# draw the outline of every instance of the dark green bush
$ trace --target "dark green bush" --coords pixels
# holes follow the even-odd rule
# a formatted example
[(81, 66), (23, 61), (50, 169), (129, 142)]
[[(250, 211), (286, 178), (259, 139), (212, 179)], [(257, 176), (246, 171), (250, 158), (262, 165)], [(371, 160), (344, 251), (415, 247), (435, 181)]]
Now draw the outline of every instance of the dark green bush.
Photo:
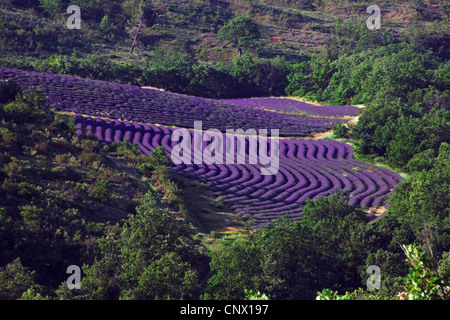
[(6, 104), (13, 101), (17, 95), (18, 94), (20, 93), (20, 90), (18, 86), (15, 82), (8, 81), (6, 82), (0, 82), (0, 105), (2, 104)]

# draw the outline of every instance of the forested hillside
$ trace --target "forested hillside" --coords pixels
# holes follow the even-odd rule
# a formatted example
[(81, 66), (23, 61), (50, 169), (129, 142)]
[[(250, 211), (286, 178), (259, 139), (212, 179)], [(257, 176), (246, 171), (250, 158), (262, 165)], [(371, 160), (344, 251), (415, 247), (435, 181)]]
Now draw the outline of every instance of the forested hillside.
[[(309, 81), (317, 89), (326, 87), (334, 70), (329, 64), (343, 54), (348, 55), (390, 44), (402, 42), (430, 51), (442, 58), (449, 54), (448, 5), (446, 1), (383, 1), (378, 3), (382, 13), (382, 29), (370, 31), (365, 24), (370, 15), (365, 11), (371, 3), (362, 1), (153, 1), (140, 8), (138, 0), (101, 2), (93, 1), (71, 1), (70, 5), (80, 5), (82, 24), (81, 29), (69, 29), (66, 25), (70, 15), (65, 13), (70, 1), (59, 0), (37, 1), (8, 0), (1, 5), (0, 26), (3, 32), (0, 42), (1, 66), (33, 69), (37, 71), (72, 75), (161, 88), (172, 91), (216, 98), (246, 97), (266, 95), (283, 96), (291, 78), (300, 71), (294, 63), (313, 61), (309, 68), (314, 68), (314, 78)], [(227, 38), (225, 24), (237, 17), (248, 17), (256, 27), (243, 43)], [(141, 25), (135, 47), (133, 44), (139, 25)], [(301, 89), (291, 85), (289, 93)]]
[[(449, 299), (450, 263), (450, 0), (377, 1), (381, 11), (381, 28), (371, 30), (366, 23), (371, 14), (366, 11), (373, 2), (325, 0), (254, 0), (168, 1), (118, 0), (114, 1), (6, 0), (0, 4), (0, 67), (44, 73), (35, 75), (47, 90), (21, 88), (14, 81), (0, 81), (0, 299), (316, 299)], [(200, 110), (197, 117), (225, 127), (231, 124), (289, 125), (288, 134), (297, 138), (308, 118), (318, 122), (319, 115), (264, 102), (250, 102), (244, 98), (288, 97), (329, 106), (359, 106), (357, 115), (326, 115), (323, 121), (334, 126), (329, 138), (346, 145), (341, 154), (326, 143), (307, 149), (300, 144), (286, 142), (283, 157), (342, 161), (347, 167), (339, 175), (321, 162), (296, 164), (288, 159), (281, 176), (259, 180), (244, 168), (225, 171), (205, 166), (190, 170), (202, 177), (221, 177), (224, 189), (229, 188), (237, 196), (213, 198), (210, 185), (186, 178), (174, 169), (161, 146), (142, 156), (142, 146), (128, 141), (105, 143), (86, 133), (86, 124), (76, 128), (74, 115), (112, 117), (127, 99), (94, 109), (110, 94), (121, 100), (125, 94), (99, 89), (90, 80), (99, 80), (169, 91), (150, 90), (147, 96), (132, 97), (135, 105), (124, 107), (129, 121), (148, 122), (148, 118), (130, 119), (143, 113), (154, 120), (164, 116), (165, 125), (180, 126), (196, 117), (191, 103), (206, 103), (200, 98), (219, 99)], [(301, 202), (301, 220), (285, 217), (255, 230), (229, 208), (238, 207), (244, 214), (256, 207), (245, 192), (264, 197), (257, 201), (266, 209), (256, 213), (276, 217), (274, 197), (290, 208), (290, 189), (328, 194)], [(48, 73), (86, 78), (86, 93), (78, 87), (76, 105), (67, 105), (65, 110), (46, 108), (64, 91), (59, 81)], [(373, 180), (359, 186), (360, 168), (357, 160), (390, 169), (405, 180), (388, 186), (375, 175), (376, 168), (364, 167)], [(83, 265), (81, 290), (69, 290), (65, 284), (67, 265)], [(375, 208), (354, 205), (356, 188), (371, 203), (382, 185), (389, 199)], [(68, 29), (66, 8), (71, 4), (81, 7), (81, 29)], [(380, 288), (367, 290), (368, 267), (375, 265), (382, 271)], [(104, 134), (106, 119), (101, 119), (98, 136)], [(375, 215), (371, 209), (382, 209), (383, 215)], [(238, 175), (239, 184), (229, 182)], [(177, 109), (174, 101), (184, 101)]]

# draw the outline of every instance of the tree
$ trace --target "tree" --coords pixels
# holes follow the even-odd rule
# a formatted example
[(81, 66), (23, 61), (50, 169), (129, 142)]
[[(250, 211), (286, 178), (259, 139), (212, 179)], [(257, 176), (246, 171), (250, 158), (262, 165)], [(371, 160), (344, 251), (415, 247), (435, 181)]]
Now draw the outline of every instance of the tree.
[(370, 251), (374, 251), (384, 240), (379, 240), (381, 236), (368, 223), (367, 213), (349, 204), (343, 193), (339, 192), (330, 197), (321, 197), (315, 200), (308, 200), (303, 209), (303, 218), (300, 222), (287, 219), (281, 219), (266, 227), (247, 234), (234, 241), (223, 241), (220, 247), (211, 253), (211, 269), (214, 273), (208, 283), (207, 294), (214, 298), (225, 299), (244, 299), (245, 289), (263, 292), (275, 300), (294, 299), (312, 299), (320, 289), (330, 287), (334, 290), (353, 290), (362, 284), (361, 272)]
[(39, 0), (40, 4), (40, 7), (47, 13), (51, 16), (55, 16), (59, 13), (63, 11), (61, 11), (62, 5), (61, 0)]
[(218, 39), (227, 41), (237, 48), (239, 55), (242, 55), (244, 49), (254, 46), (261, 37), (261, 34), (258, 25), (251, 18), (239, 16), (235, 18), (230, 20), (219, 30), (218, 35)]
[(401, 300), (437, 300), (439, 299), (446, 300), (450, 298), (448, 291), (449, 284), (447, 280), (440, 277), (437, 269), (436, 269), (426, 251), (421, 251), (416, 245), (410, 244), (412, 245), (400, 245), (405, 254), (411, 266), (409, 272), (404, 279), (405, 287), (406, 291), (398, 293)]
[(181, 299), (192, 298), (193, 294), (198, 287), (198, 277), (196, 271), (191, 268), (190, 264), (182, 260), (180, 256), (172, 252), (166, 254), (159, 259), (150, 263), (143, 271), (139, 277), (137, 287), (127, 293), (124, 297), (135, 300), (162, 299)]
[(155, 22), (157, 16), (156, 13), (152, 7), (151, 1), (147, 0), (132, 0), (124, 2), (123, 6), (132, 18), (128, 21), (131, 25), (133, 30), (136, 29), (134, 36), (134, 40), (132, 46), (130, 50), (130, 54), (132, 53), (137, 45), (138, 41), (138, 37), (141, 30), (144, 25), (148, 27), (148, 28), (152, 27)]
[[(265, 256), (264, 255), (262, 246), (257, 244), (251, 237), (248, 236), (229, 242), (222, 241), (222, 245), (218, 249), (211, 252), (211, 269), (215, 274), (209, 279), (207, 291), (214, 299), (227, 300), (244, 299), (246, 289), (255, 288), (258, 290), (264, 290), (267, 288), (263, 284), (263, 279), (267, 277), (267, 270), (263, 269)], [(265, 262), (266, 265), (270, 264), (269, 260)]]
[[(448, 262), (446, 259), (438, 270), (433, 264), (426, 251), (422, 251), (414, 244), (405, 245), (400, 244), (407, 261), (410, 266), (408, 274), (402, 278), (402, 284), (403, 290), (386, 298), (390, 300), (396, 299), (405, 300), (450, 300), (449, 291), (449, 279), (448, 275), (450, 270), (448, 266)], [(379, 300), (383, 298), (377, 293), (373, 293), (367, 290), (360, 288), (352, 292), (347, 292), (343, 295), (339, 295), (338, 292), (328, 289), (324, 289), (320, 292), (317, 292), (316, 300)]]
[(179, 218), (166, 208), (163, 208), (159, 198), (150, 191), (143, 198), (142, 202), (136, 209), (136, 213), (130, 214), (125, 224), (121, 229), (114, 227), (109, 229), (107, 235), (99, 240), (100, 255), (91, 266), (82, 266), (85, 274), (82, 281), (81, 298), (91, 299), (192, 299), (198, 295), (198, 275), (193, 265), (199, 258), (197, 242), (190, 238), (191, 232), (188, 225), (183, 219)]
[(169, 167), (173, 165), (172, 161), (167, 154), (167, 152), (164, 147), (160, 146), (159, 146), (153, 150), (150, 154), (150, 163), (155, 167)]
[(190, 90), (189, 94), (209, 98), (228, 98), (234, 94), (234, 82), (232, 77), (227, 70), (222, 70), (216, 67), (211, 66), (205, 63), (193, 66), (193, 77), (190, 81)]
[(450, 188), (450, 167), (448, 164), (450, 160), (450, 145), (446, 143), (442, 143), (439, 151), (439, 155), (433, 160), (429, 160), (433, 168), (412, 174), (410, 178), (397, 186), (396, 191), (390, 199), (389, 206), (387, 214), (397, 217), (400, 223), (410, 225), (419, 240), (422, 240), (428, 247), (432, 247), (429, 253), (430, 257), (437, 259), (450, 247), (450, 240), (449, 236), (450, 224), (449, 214), (450, 210), (450, 195), (448, 191)]
[(161, 88), (173, 92), (186, 93), (186, 88), (189, 88), (190, 79), (193, 79), (193, 67), (196, 63), (195, 59), (187, 53), (177, 51), (170, 54), (167, 53), (162, 50), (156, 50), (155, 55), (152, 60), (152, 67), (145, 70), (144, 75), (145, 83), (155, 87)]
[(37, 89), (32, 87), (24, 91), (18, 95), (14, 101), (8, 104), (3, 107), (3, 114), (5, 119), (9, 121), (13, 121), (19, 124), (30, 122), (35, 123), (46, 123), (50, 121), (52, 117), (49, 115), (48, 111), (43, 106), (46, 98), (44, 94), (41, 89)]
[(0, 300), (15, 300), (21, 298), (23, 294), (27, 292), (27, 290), (40, 291), (41, 287), (35, 283), (35, 271), (32, 271), (23, 265), (20, 258), (16, 258), (16, 259), (4, 267), (0, 267)]
[(115, 27), (109, 15), (105, 15), (102, 19), (100, 23), (100, 27), (102, 31), (106, 33), (106, 34), (108, 37), (110, 33)]

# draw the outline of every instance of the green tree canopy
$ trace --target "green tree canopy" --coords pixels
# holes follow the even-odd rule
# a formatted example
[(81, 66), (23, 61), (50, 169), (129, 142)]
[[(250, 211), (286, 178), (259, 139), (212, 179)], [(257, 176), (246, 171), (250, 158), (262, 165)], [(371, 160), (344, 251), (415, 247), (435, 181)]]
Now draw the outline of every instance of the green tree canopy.
[(199, 258), (197, 243), (191, 239), (191, 232), (187, 224), (162, 205), (158, 197), (149, 191), (144, 197), (141, 203), (136, 209), (136, 214), (131, 214), (122, 229), (115, 227), (111, 228), (105, 237), (99, 240), (100, 255), (92, 265), (84, 265), (83, 270), (86, 275), (83, 279), (81, 297), (85, 299), (135, 299), (139, 300), (150, 299), (194, 299), (198, 293), (198, 274), (193, 266)]
[(239, 16), (230, 20), (219, 30), (218, 35), (218, 39), (227, 41), (237, 48), (239, 55), (242, 55), (244, 49), (248, 48), (255, 45), (257, 41), (261, 38), (261, 34), (258, 26), (255, 21), (248, 17)]

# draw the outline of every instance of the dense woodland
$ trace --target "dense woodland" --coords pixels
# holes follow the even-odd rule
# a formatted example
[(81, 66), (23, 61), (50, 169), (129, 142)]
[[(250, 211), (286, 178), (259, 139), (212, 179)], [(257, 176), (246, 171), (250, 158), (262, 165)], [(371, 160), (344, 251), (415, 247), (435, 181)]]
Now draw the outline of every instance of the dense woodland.
[[(64, 14), (69, 0), (6, 0), (0, 6), (0, 66), (161, 88), (169, 91), (211, 98), (227, 98), (289, 95), (327, 104), (365, 106), (356, 125), (345, 124), (335, 127), (335, 138), (351, 142), (360, 159), (389, 166), (408, 177), (393, 193), (385, 216), (370, 222), (365, 212), (349, 204), (343, 193), (308, 201), (303, 209), (304, 217), (299, 223), (284, 219), (263, 229), (244, 228), (238, 238), (226, 238), (213, 232), (207, 237), (214, 245), (206, 246), (196, 231), (198, 227), (186, 204), (186, 182), (171, 171), (170, 161), (158, 150), (150, 157), (141, 156), (136, 148), (125, 143), (104, 147), (88, 137), (79, 138), (73, 132), (73, 121), (42, 107), (45, 99), (38, 90), (21, 91), (12, 83), (0, 85), (0, 299), (237, 299), (256, 298), (291, 299), (449, 299), (450, 266), (450, 62), (449, 1), (378, 1), (387, 9), (386, 27), (371, 31), (365, 26), (367, 2), (361, 1), (136, 1), (70, 1), (83, 9), (83, 33), (61, 28), (69, 15)], [(307, 47), (299, 40), (299, 50), (293, 50), (268, 40), (274, 30), (309, 30), (315, 37), (315, 46)], [(83, 265), (81, 290), (68, 290), (65, 284), (67, 265)], [(368, 265), (380, 265), (382, 274), (381, 290), (366, 290)], [(129, 53), (139, 21), (145, 24), (133, 54)], [(230, 29), (232, 34), (242, 31), (241, 37), (230, 37)]]

